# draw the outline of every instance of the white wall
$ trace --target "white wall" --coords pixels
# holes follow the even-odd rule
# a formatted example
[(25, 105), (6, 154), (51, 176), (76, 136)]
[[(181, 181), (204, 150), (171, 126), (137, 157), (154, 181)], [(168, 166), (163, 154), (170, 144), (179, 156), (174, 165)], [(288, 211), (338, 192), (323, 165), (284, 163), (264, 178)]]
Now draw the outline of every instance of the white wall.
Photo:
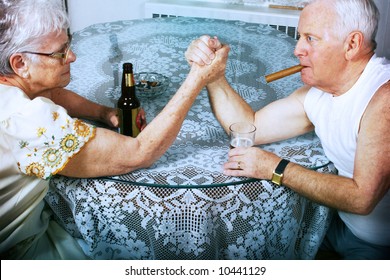
[[(80, 30), (94, 23), (99, 23), (117, 20), (144, 18), (144, 4), (149, 0), (67, 0), (69, 13), (71, 22), (71, 32)], [(390, 0), (374, 0), (378, 7), (381, 13), (381, 17), (377, 37), (377, 41), (378, 45), (377, 50), (377, 54), (381, 56), (385, 56), (390, 59)], [(209, 0), (209, 2), (222, 2), (245, 1), (247, 0)], [(177, 0), (178, 2), (187, 0)]]
[(68, 6), (68, 10), (71, 23), (70, 27), (70, 31), (73, 32), (80, 30), (92, 24), (120, 20), (143, 18), (144, 12), (144, 3), (148, 0), (67, 0)]
[(376, 40), (378, 44), (377, 49), (376, 51), (379, 56), (384, 56), (390, 60), (390, 1), (388, 0), (374, 0), (380, 12), (380, 19), (377, 37), (376, 36)]

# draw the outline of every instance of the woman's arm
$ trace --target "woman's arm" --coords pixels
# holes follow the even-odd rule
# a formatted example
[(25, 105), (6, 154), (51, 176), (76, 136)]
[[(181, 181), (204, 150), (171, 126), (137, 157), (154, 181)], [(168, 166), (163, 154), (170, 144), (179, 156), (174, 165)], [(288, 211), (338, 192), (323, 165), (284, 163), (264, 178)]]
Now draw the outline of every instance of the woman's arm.
[(56, 88), (43, 92), (40, 96), (46, 97), (50, 99), (55, 103), (63, 107), (67, 110), (69, 115), (73, 117), (92, 120), (101, 122), (106, 124), (111, 127), (118, 127), (118, 122), (117, 109), (101, 105), (91, 101), (83, 97), (72, 91), (68, 90), (64, 88)]

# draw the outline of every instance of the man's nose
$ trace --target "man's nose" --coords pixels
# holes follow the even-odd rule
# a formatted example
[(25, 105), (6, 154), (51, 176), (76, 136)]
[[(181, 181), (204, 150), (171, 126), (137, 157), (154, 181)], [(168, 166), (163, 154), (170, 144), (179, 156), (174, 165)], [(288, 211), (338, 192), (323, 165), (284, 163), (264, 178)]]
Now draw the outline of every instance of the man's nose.
[(305, 52), (302, 39), (303, 38), (299, 38), (296, 44), (294, 51), (294, 55), (299, 58), (299, 57), (304, 56)]

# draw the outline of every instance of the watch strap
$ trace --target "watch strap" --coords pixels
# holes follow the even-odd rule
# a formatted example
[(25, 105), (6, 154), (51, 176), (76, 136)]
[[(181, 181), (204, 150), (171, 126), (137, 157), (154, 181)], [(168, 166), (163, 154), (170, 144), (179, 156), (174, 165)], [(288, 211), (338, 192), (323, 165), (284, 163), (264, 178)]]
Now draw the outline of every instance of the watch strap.
[(281, 174), (279, 175), (283, 174), (286, 167), (290, 161), (286, 160), (287, 159), (282, 159), (277, 166), (274, 172), (274, 173)]
[(289, 162), (288, 160), (282, 159), (279, 163), (274, 171), (272, 176), (272, 180), (271, 181), (276, 184), (280, 186), (281, 186), (283, 178), (283, 173), (285, 169)]

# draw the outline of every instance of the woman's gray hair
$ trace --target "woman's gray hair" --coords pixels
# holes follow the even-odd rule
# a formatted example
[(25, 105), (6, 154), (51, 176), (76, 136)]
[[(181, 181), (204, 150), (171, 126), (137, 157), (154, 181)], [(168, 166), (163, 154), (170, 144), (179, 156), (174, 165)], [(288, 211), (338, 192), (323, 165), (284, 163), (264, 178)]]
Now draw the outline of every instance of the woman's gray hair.
[(0, 75), (7, 76), (14, 74), (9, 62), (11, 55), (18, 52), (27, 51), (34, 51), (40, 46), (40, 38), (54, 32), (59, 34), (69, 28), (69, 20), (61, 0), (0, 0)]
[[(378, 28), (380, 14), (378, 9), (373, 0), (326, 0), (327, 4), (332, 7), (338, 16), (335, 23), (335, 30), (341, 40), (345, 40), (350, 33), (354, 31), (359, 31), (363, 33), (366, 43), (374, 49), (376, 48), (376, 42), (375, 40)], [(314, 0), (310, 3), (316, 2), (321, 0)]]

